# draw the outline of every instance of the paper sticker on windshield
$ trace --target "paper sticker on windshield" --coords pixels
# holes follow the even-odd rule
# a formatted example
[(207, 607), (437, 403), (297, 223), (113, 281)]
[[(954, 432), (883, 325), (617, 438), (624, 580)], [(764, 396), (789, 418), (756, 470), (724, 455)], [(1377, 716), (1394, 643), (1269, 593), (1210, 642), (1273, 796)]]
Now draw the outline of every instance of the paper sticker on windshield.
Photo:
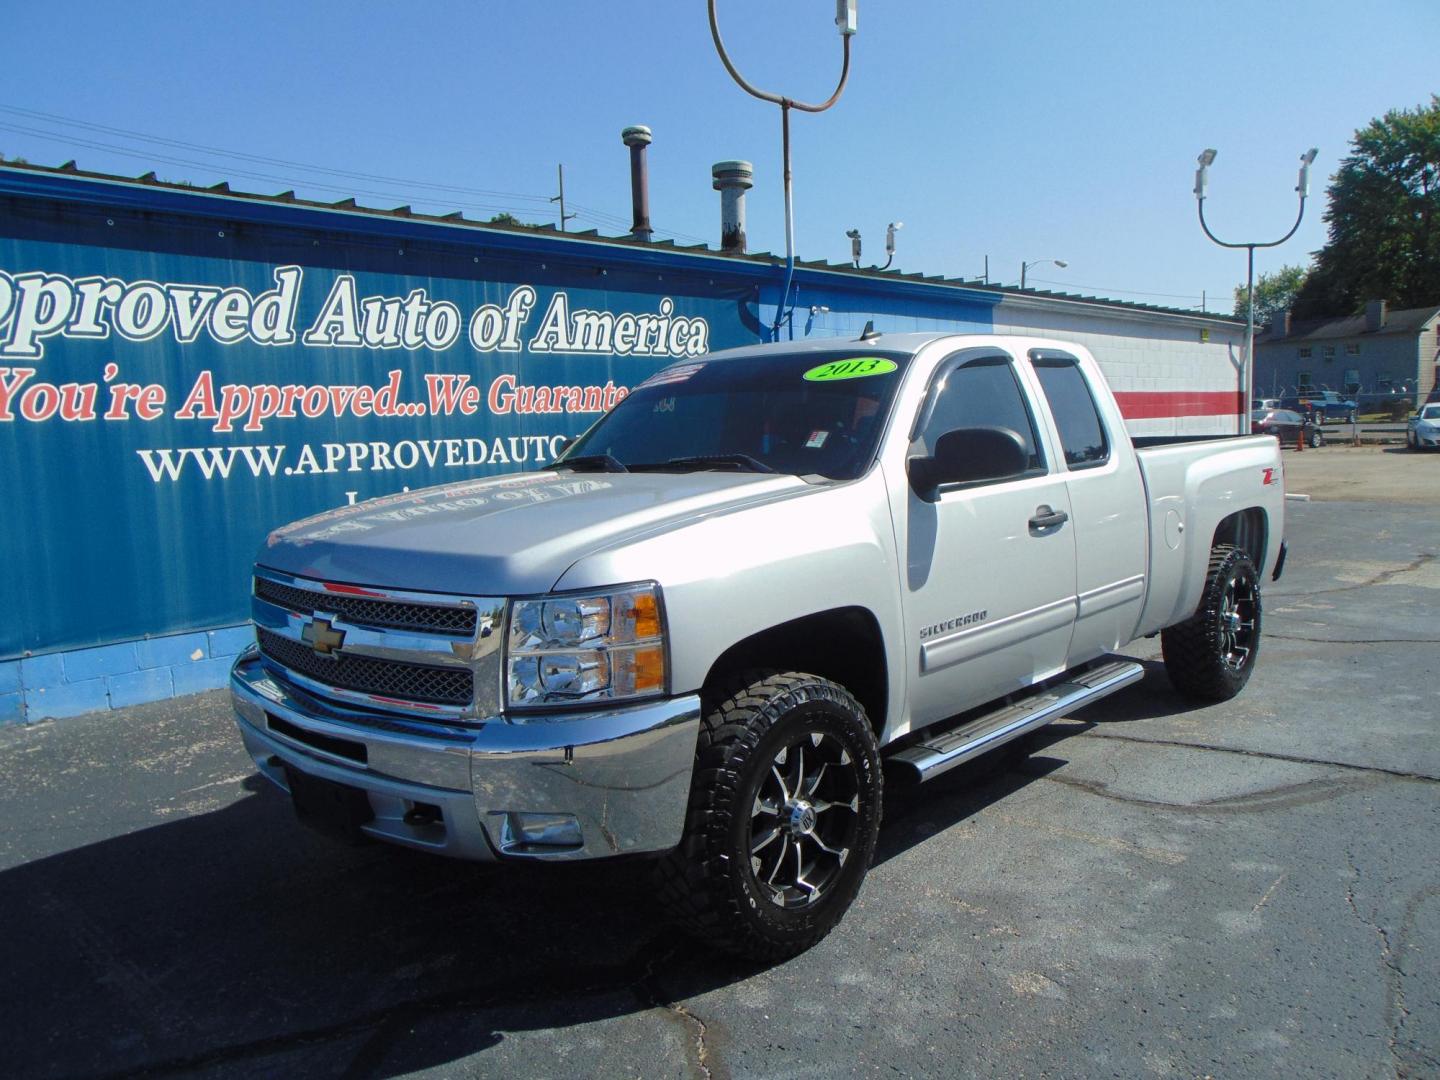
[(804, 372), (803, 377), (806, 381), (834, 381), (887, 374), (896, 370), (898, 365), (892, 360), (879, 357), (855, 357), (823, 364)]
[(829, 432), (824, 430), (818, 430), (812, 432), (807, 440), (804, 444), (806, 448), (822, 448), (827, 441)]
[(692, 364), (678, 365), (662, 370), (640, 384), (640, 388), (679, 383), (686, 381), (706, 365), (698, 363)]

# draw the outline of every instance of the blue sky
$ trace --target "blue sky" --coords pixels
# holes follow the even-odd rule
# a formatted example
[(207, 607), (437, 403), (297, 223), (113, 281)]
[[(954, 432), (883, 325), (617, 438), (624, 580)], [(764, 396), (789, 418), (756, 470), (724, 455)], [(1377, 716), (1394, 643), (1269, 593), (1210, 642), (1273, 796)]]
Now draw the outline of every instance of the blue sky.
[[(861, 0), (850, 86), (829, 113), (792, 117), (798, 255), (847, 261), (847, 227), (865, 235), (865, 263), (882, 262), (886, 222), (903, 221), (895, 265), (907, 271), (970, 277), (1016, 282), (1021, 260), (1066, 259), (1031, 270), (1030, 285), (1175, 306), (1229, 309), (1231, 289), (1245, 278), (1244, 253), (1218, 250), (1199, 232), (1191, 188), (1197, 151), (1216, 146), (1206, 218), (1223, 239), (1277, 239), (1293, 222), (1298, 154), (1319, 146), (1307, 219), (1293, 241), (1257, 257), (1258, 271), (1303, 261), (1324, 242), (1324, 188), (1356, 129), (1390, 108), (1417, 106), (1439, 89), (1440, 3), (1221, 2), (962, 3), (944, 0)], [(20, 4), (11, 0), (0, 45), (0, 153), (50, 165), (75, 157), (82, 168), (133, 175), (153, 169), (162, 177), (333, 200), (355, 193), (362, 204), (489, 215), (503, 208), (528, 221), (553, 221), (556, 163), (565, 163), (567, 198), (583, 216), (570, 227), (621, 233), (629, 227), (628, 157), (618, 132), (629, 123), (650, 125), (652, 218), (659, 236), (718, 244), (718, 195), (710, 189), (710, 164), (737, 156), (755, 162), (756, 183), (748, 202), (751, 249), (784, 252), (779, 109), (745, 96), (724, 71), (711, 44), (703, 0), (556, 0), (504, 3)], [(733, 59), (752, 83), (805, 101), (828, 97), (840, 70), (832, 0), (719, 0), (720, 24)], [(197, 146), (271, 160), (227, 158)]]

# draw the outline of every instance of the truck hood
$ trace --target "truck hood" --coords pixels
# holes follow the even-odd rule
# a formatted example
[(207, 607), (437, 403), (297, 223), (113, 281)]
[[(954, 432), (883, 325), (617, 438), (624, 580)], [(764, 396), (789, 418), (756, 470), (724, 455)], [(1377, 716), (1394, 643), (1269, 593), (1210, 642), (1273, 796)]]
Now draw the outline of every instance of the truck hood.
[(737, 509), (810, 487), (795, 476), (720, 472), (666, 473), (604, 473), (538, 472), (453, 484), (362, 502), (300, 521), (271, 532), (256, 558), (259, 565), (293, 575), (361, 585), (484, 596), (546, 593), (579, 558), (684, 521)]

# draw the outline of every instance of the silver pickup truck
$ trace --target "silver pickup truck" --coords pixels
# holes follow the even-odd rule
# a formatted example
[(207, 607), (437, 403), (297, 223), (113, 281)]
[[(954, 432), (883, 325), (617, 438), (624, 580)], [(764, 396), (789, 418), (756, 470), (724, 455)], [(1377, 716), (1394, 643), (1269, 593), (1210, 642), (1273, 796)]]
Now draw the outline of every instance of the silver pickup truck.
[(713, 354), (667, 367), (634, 390), (544, 470), (417, 491), (342, 508), (274, 531), (258, 554), (252, 595), (257, 644), (236, 662), (231, 683), (240, 732), (261, 773), (288, 792), (303, 819), (438, 853), (484, 860), (574, 860), (651, 854), (662, 900), (687, 927), (719, 946), (772, 959), (806, 949), (836, 925), (858, 892), (877, 843), (884, 769), (923, 781), (1142, 678), (1141, 664), (1112, 655), (1135, 638), (1160, 633), (1167, 674), (1181, 694), (1223, 701), (1243, 688), (1259, 655), (1262, 581), (1283, 568), (1283, 481), (1278, 443), (1263, 435), (1135, 448), (1098, 366), (1084, 348), (1059, 341), (992, 335), (864, 335), (860, 340), (777, 344)]

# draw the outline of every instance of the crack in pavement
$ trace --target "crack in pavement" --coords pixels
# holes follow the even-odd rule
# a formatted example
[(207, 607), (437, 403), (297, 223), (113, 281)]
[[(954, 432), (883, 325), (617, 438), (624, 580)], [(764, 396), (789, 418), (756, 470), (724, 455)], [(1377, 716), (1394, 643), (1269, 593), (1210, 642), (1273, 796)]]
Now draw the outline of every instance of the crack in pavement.
[(1384, 1020), (1389, 1031), (1387, 1042), (1395, 1075), (1400, 1078), (1407, 1076), (1399, 1051), (1400, 1028), (1409, 1014), (1405, 1005), (1403, 987), (1400, 983), (1401, 973), (1395, 962), (1389, 934), (1381, 925), (1362, 916), (1355, 899), (1355, 887), (1361, 876), (1352, 848), (1347, 847), (1345, 855), (1352, 877), (1346, 884), (1345, 899), (1354, 917), (1364, 926), (1375, 932), (1381, 943), (1381, 964), (1386, 970), (1386, 982), (1387, 996)]
[(707, 1042), (708, 1025), (681, 1003), (669, 1000), (668, 995), (663, 994), (653, 980), (661, 963), (673, 957), (679, 948), (672, 947), (668, 952), (651, 960), (628, 988), (639, 1004), (649, 1008), (660, 1010), (679, 1018), (682, 1025), (690, 1033), (694, 1054), (693, 1062), (699, 1074), (707, 1080), (715, 1080), (715, 1074), (709, 1065), (710, 1048)]
[[(1402, 644), (1440, 644), (1440, 639), (1428, 638), (1395, 638), (1361, 639), (1308, 637), (1300, 635), (1278, 634), (1266, 631), (1264, 637), (1268, 640), (1298, 641), (1312, 643), (1322, 643), (1356, 645)], [(1271, 618), (1284, 617), (1271, 615)]]
[(1437, 558), (1436, 553), (1424, 552), (1407, 564), (1390, 570), (1381, 571), (1361, 582), (1328, 589), (1317, 589), (1291, 593), (1285, 592), (1275, 592), (1269, 595), (1278, 598), (1300, 598), (1319, 595), (1327, 595), (1356, 590), (1389, 583), (1393, 578), (1416, 571)]
[(1146, 798), (1113, 791), (1105, 782), (1067, 777), (1054, 773), (1041, 773), (1037, 770), (1017, 770), (1036, 779), (1056, 783), (1123, 804), (1178, 813), (1205, 814), (1246, 814), (1288, 809), (1337, 798), (1380, 782), (1379, 778), (1361, 777), (1348, 779), (1320, 778), (1239, 795), (1227, 796), (1195, 803), (1181, 803)]
[(1401, 1029), (1409, 1027), (1410, 1012), (1404, 1003), (1403, 980), (1406, 976), (1402, 966), (1405, 954), (1418, 910), (1424, 902), (1440, 896), (1440, 885), (1430, 884), (1416, 891), (1408, 901), (1396, 936), (1395, 949), (1395, 963), (1388, 965), (1394, 974), (1394, 993), (1403, 1016), (1395, 1028), (1395, 1037), (1399, 1054), (1416, 1060), (1405, 1062), (1407, 1068), (1416, 1068), (1415, 1073), (1405, 1072), (1400, 1076), (1433, 1075), (1440, 1070), (1440, 1058), (1426, 1052), (1409, 1040), (1401, 1047)]
[[(628, 993), (647, 1009), (657, 1005), (653, 990), (642, 994), (642, 988), (653, 976), (655, 968), (676, 955), (679, 945), (662, 948), (658, 937), (643, 944), (632, 957), (621, 963), (568, 970), (569, 977), (555, 977), (521, 991), (502, 983), (475, 984), (385, 1006), (326, 1025), (202, 1050), (196, 1053), (147, 1062), (96, 1076), (104, 1080), (115, 1080), (212, 1070), (220, 1066), (369, 1034), (344, 1070), (345, 1077), (373, 1075), (397, 1040), (419, 1020), (454, 1013), (468, 1013), (487, 1008), (508, 1007), (535, 1001), (575, 1000), (605, 993)], [(713, 1075), (708, 1063), (709, 1049), (703, 1040), (704, 1026), (702, 1022), (702, 1038), (696, 1040), (701, 1057), (697, 1067), (708, 1080)], [(701, 1023), (684, 1009), (661, 1002), (659, 1006)], [(638, 960), (649, 953), (651, 957), (642, 967)]]
[(1223, 753), (1376, 774), (1402, 780), (1429, 783), (1440, 783), (1440, 776), (1417, 772), (1380, 766), (1349, 763), (1284, 753), (1160, 738), (1150, 738), (1120, 734), (1104, 734), (1094, 731), (1083, 731), (1066, 737), (1079, 738), (1107, 739), (1142, 744), (1167, 746)]

